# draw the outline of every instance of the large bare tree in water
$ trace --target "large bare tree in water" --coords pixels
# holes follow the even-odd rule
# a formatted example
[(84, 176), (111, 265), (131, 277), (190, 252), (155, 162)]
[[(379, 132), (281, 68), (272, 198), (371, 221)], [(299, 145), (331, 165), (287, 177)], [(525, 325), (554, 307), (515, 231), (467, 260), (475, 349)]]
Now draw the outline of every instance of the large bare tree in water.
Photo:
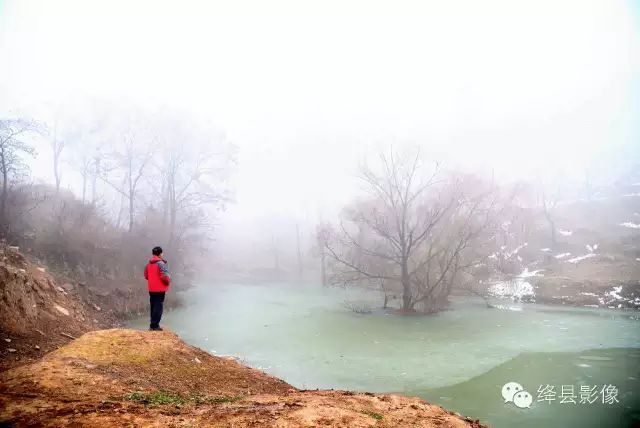
[(419, 307), (423, 312), (434, 312), (443, 308), (460, 272), (477, 262), (477, 244), (491, 225), (495, 202), (491, 188), (472, 177), (447, 175), (440, 172), (436, 166), (426, 173), (418, 152), (404, 157), (393, 152), (380, 155), (381, 172), (364, 167), (361, 172), (369, 197), (346, 208), (339, 224), (329, 228), (326, 249), (333, 261), (332, 274), (335, 282), (359, 282), (382, 283), (386, 286), (397, 286), (402, 296), (402, 309), (407, 313)]

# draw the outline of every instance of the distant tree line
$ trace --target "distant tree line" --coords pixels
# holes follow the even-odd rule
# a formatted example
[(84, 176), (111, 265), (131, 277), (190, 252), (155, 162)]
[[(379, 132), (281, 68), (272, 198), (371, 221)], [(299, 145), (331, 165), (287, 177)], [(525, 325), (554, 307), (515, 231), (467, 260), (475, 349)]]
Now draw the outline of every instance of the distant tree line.
[[(214, 214), (232, 199), (228, 178), (235, 165), (235, 148), (216, 130), (171, 112), (120, 112), (103, 110), (87, 119), (57, 118), (49, 123), (22, 118), (0, 118), (0, 176), (2, 183), (0, 198), (0, 236), (9, 243), (20, 246), (72, 273), (115, 278), (140, 276), (140, 262), (154, 245), (163, 245), (171, 256), (174, 270), (189, 271), (187, 255), (206, 247), (210, 238)], [(31, 177), (30, 166), (36, 155), (36, 142), (47, 142), (51, 150), (53, 185), (36, 184)], [(77, 177), (74, 182), (80, 190), (77, 195), (65, 189), (65, 180), (72, 181), (69, 177)]]

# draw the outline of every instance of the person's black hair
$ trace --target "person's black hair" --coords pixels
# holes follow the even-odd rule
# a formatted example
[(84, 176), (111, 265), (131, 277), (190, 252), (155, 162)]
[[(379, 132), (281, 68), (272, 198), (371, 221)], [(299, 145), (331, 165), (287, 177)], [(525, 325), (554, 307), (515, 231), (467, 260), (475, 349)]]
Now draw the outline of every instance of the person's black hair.
[(159, 256), (163, 253), (163, 249), (159, 246), (153, 248), (152, 253), (155, 256)]

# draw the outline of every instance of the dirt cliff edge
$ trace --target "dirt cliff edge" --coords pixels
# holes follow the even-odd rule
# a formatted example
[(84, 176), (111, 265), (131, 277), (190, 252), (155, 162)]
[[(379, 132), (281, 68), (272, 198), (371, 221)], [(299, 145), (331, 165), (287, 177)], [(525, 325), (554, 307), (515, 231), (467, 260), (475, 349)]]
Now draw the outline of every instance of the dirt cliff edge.
[(91, 331), (35, 362), (17, 367), (0, 374), (0, 426), (151, 426), (282, 427), (331, 426), (340, 427), (481, 427), (478, 422), (451, 413), (417, 398), (342, 391), (305, 391), (296, 389), (283, 381), (230, 359), (216, 357), (186, 344), (171, 332), (145, 332), (123, 329)]

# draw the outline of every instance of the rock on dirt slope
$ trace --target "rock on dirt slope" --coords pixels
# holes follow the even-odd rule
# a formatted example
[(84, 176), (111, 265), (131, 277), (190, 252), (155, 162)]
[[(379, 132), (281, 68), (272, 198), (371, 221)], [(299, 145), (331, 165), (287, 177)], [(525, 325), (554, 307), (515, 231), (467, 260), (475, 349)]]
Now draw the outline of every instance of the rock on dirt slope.
[(299, 390), (278, 379), (229, 359), (217, 357), (185, 344), (175, 334), (168, 332), (144, 332), (121, 329), (90, 331), (67, 345), (48, 354), (38, 361), (0, 373), (0, 426), (133, 426), (184, 427), (200, 426), (233, 427), (297, 427), (318, 426), (351, 427), (481, 427), (479, 423), (451, 413), (417, 398), (338, 391), (307, 391)]

